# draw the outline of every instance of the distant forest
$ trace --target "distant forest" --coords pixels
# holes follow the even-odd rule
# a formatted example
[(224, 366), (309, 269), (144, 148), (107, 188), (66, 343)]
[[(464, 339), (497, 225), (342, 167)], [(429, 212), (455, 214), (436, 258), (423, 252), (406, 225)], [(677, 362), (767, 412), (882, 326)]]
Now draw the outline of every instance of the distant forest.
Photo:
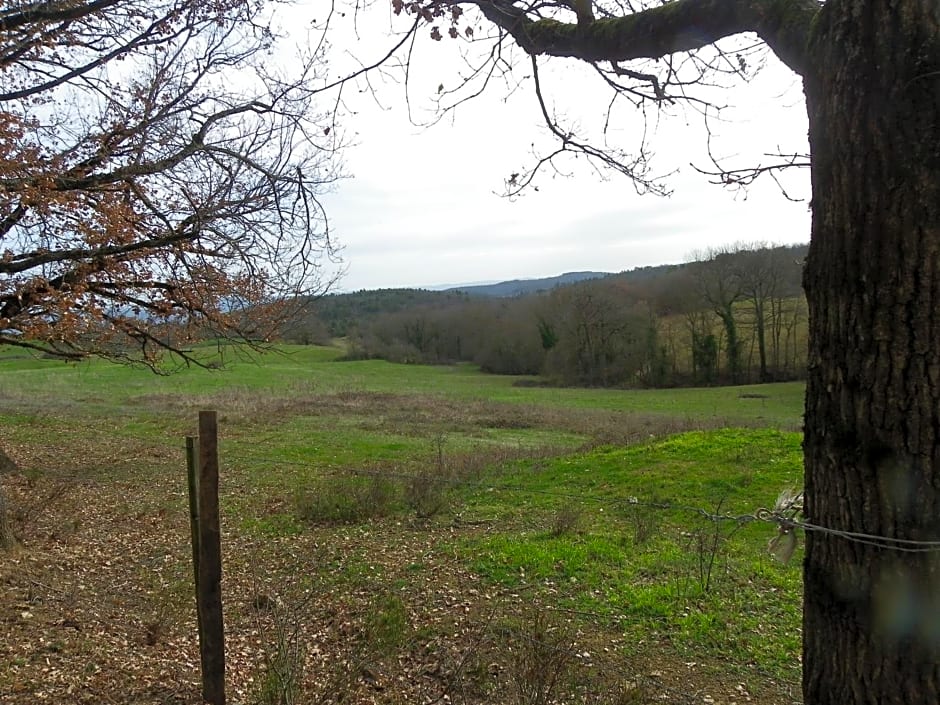
[[(642, 268), (616, 274), (577, 273), (574, 283), (552, 285), (559, 279), (526, 281), (528, 292), (509, 297), (497, 293), (514, 290), (502, 285), (439, 292), (411, 289), (378, 290), (327, 296), (307, 302), (284, 332), (285, 341), (308, 344), (346, 338), (349, 359), (379, 358), (406, 363), (437, 364), (470, 361), (495, 374), (539, 375), (549, 384), (591, 386), (677, 386), (755, 383), (799, 379), (805, 374), (807, 309), (800, 282), (807, 245), (771, 247), (741, 245), (706, 253), (697, 261), (686, 264)], [(537, 292), (539, 281), (552, 288)]]

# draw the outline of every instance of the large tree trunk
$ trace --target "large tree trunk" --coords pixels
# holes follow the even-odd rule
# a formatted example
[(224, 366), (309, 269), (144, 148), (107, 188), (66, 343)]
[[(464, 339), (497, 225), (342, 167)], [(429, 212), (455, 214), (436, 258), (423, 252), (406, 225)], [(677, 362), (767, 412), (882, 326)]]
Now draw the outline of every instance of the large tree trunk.
[[(935, 0), (829, 0), (817, 19), (810, 45), (810, 74), (805, 76), (813, 167), (813, 233), (804, 279), (810, 310), (810, 342), (805, 435), (807, 520), (822, 527), (914, 541), (940, 541), (940, 4)], [(879, 547), (822, 532), (808, 532), (805, 564), (804, 653), (804, 693), (806, 705), (923, 704), (940, 702), (940, 553), (901, 551), (913, 544)]]

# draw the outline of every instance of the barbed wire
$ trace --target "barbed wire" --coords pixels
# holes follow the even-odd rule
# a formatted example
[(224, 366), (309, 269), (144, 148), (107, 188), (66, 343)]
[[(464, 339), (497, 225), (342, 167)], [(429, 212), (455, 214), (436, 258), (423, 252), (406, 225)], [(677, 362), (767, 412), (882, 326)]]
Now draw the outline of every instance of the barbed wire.
[[(850, 541), (879, 548), (910, 553), (928, 553), (940, 551), (940, 541), (928, 540), (918, 540), (897, 538), (831, 528), (812, 523), (784, 517), (778, 517), (773, 513), (768, 513), (768, 519), (757, 516), (758, 520), (775, 522), (786, 528), (798, 528), (808, 531), (827, 534), (843, 538)], [(768, 511), (760, 509), (757, 514)]]

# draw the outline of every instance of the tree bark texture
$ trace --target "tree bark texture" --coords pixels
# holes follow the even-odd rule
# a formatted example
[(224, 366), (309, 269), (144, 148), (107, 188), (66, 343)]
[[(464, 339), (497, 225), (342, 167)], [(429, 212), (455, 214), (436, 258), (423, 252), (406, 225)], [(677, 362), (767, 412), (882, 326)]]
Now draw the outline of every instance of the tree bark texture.
[[(912, 541), (940, 541), (940, 4), (935, 0), (829, 0), (816, 18), (808, 47), (810, 69), (804, 76), (810, 127), (813, 191), (812, 239), (804, 277), (810, 315), (810, 342), (805, 424), (806, 521), (829, 528)], [(940, 702), (940, 552), (911, 552), (912, 544), (878, 547), (821, 532), (807, 532), (804, 619), (804, 697), (807, 705), (917, 705)]]

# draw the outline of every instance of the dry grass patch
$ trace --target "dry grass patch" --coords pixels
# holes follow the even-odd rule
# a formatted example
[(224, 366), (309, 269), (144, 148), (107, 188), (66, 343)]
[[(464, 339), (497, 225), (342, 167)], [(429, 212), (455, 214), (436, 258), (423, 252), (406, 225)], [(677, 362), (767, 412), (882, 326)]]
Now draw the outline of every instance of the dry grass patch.
[(459, 399), (430, 395), (356, 391), (317, 394), (313, 382), (273, 392), (234, 387), (203, 395), (143, 395), (133, 399), (134, 404), (155, 412), (170, 412), (183, 415), (194, 415), (199, 409), (212, 408), (219, 410), (221, 421), (231, 424), (248, 424), (256, 428), (282, 424), (292, 417), (332, 417), (353, 419), (357, 427), (368, 430), (431, 438), (442, 433), (473, 435), (483, 430), (511, 431), (516, 430), (558, 431), (582, 437), (586, 446), (621, 445), (692, 430), (706, 430), (741, 424), (714, 417), (706, 418), (580, 408)]
[(359, 473), (347, 475), (328, 475), (316, 479), (296, 492), (294, 502), (296, 515), (301, 521), (312, 524), (351, 524), (384, 517), (396, 512), (401, 503), (401, 491), (397, 482), (378, 473), (363, 474)]

